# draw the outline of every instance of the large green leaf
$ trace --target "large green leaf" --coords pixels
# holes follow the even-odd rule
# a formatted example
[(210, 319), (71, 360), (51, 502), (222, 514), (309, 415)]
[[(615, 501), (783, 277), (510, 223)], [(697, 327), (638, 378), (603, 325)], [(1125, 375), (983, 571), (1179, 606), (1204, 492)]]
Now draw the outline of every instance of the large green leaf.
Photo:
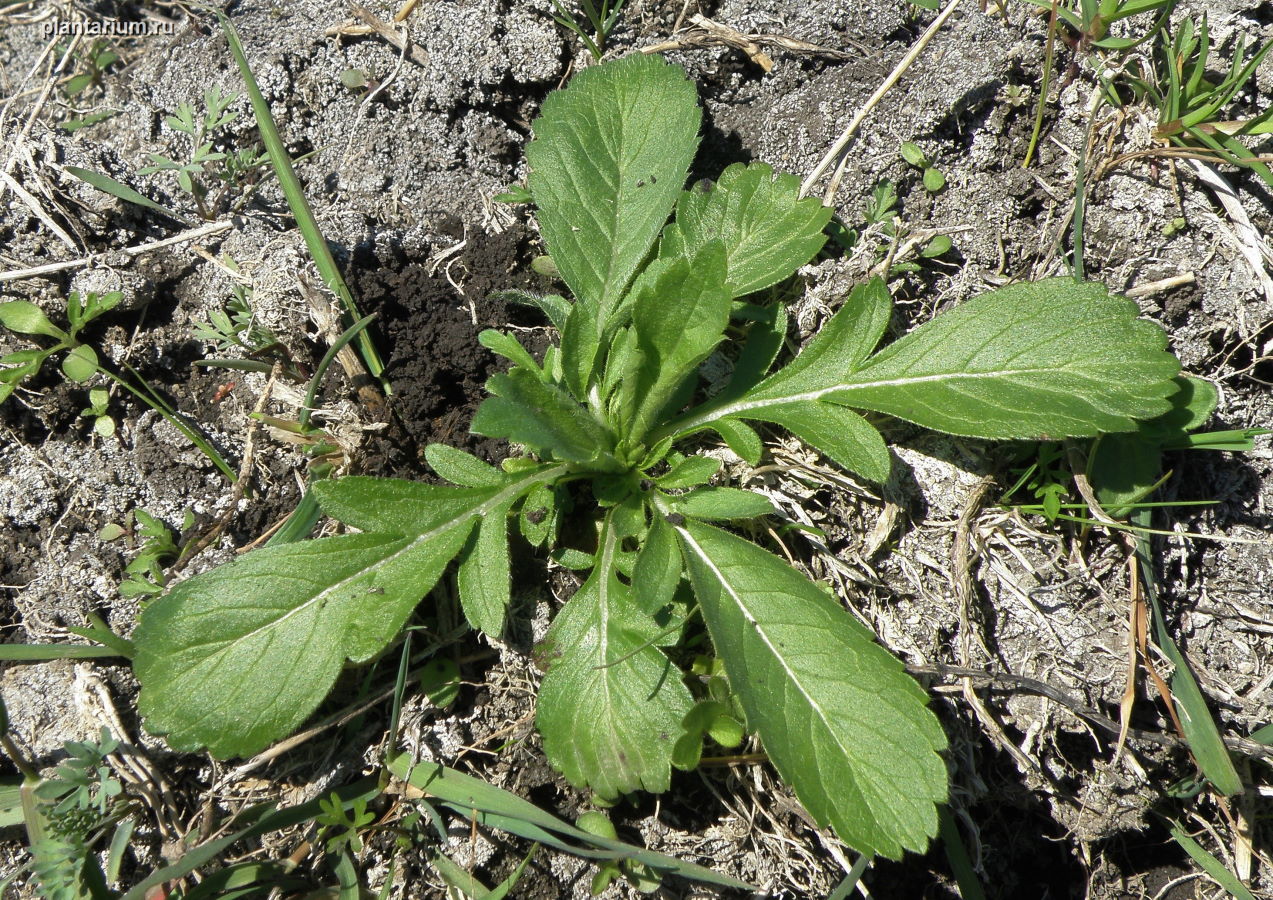
[[(855, 368), (839, 368), (840, 356), (826, 343), (816, 365), (796, 363), (794, 376), (782, 369), (742, 397), (694, 410), (664, 430), (684, 435), (723, 417), (764, 418), (766, 408), (820, 400), (879, 411), (937, 430), (974, 437), (1043, 439), (1132, 430), (1136, 419), (1153, 417), (1167, 411), (1179, 362), (1165, 350), (1165, 334), (1158, 325), (1137, 319), (1138, 308), (1131, 301), (1109, 295), (1102, 285), (1059, 278), (1012, 286), (987, 293), (935, 318)], [(840, 312), (827, 328), (839, 329)]]
[(726, 168), (711, 191), (683, 191), (677, 204), (675, 221), (662, 233), (659, 256), (692, 258), (704, 244), (719, 238), (728, 249), (728, 280), (733, 297), (749, 294), (782, 281), (815, 256), (826, 240), (822, 230), (830, 220), (833, 211), (814, 198), (799, 199), (799, 179), (789, 174), (774, 175), (773, 169), (765, 163), (734, 164)]
[(637, 609), (628, 587), (620, 581), (614, 568), (619, 539), (617, 532), (608, 518), (602, 533), (597, 565), (585, 583), (558, 613), (541, 649), (548, 670), (541, 684), (536, 721), (548, 758), (574, 785), (587, 786), (608, 800), (639, 789), (658, 792), (668, 789), (672, 754), (682, 721), (693, 701), (677, 670), (655, 644), (661, 631), (654, 619)]
[(921, 851), (938, 829), (937, 804), (946, 799), (946, 767), (938, 753), (947, 743), (936, 718), (926, 707), (924, 691), (904, 671), (900, 662), (872, 640), (871, 633), (822, 589), (770, 553), (734, 535), (699, 522), (687, 521), (677, 529), (700, 608), (734, 691), (775, 766), (819, 824), (830, 823), (844, 841), (863, 853), (899, 858), (904, 850)]
[(361, 663), (382, 651), (464, 545), (475, 523), (561, 471), (557, 469), (536, 470), (498, 489), (446, 488), (367, 478), (317, 482), (312, 488), (328, 510), (363, 524), (372, 525), (377, 509), (384, 514), (380, 525), (398, 532), (349, 535), (281, 545), (254, 551), (230, 564), (184, 581), (143, 610), (134, 638), (138, 641), (134, 667), (142, 686), (139, 705), (149, 729), (180, 749), (206, 748), (219, 758), (255, 753), (299, 725), (327, 695), (346, 659)]
[(697, 146), (700, 117), (695, 89), (679, 67), (671, 66), (658, 57), (635, 54), (617, 62), (585, 70), (573, 79), (566, 89), (550, 94), (533, 126), (534, 140), (527, 146), (528, 184), (537, 206), (540, 231), (562, 276), (578, 299), (594, 309), (599, 332), (654, 243), (672, 209)]
[(692, 259), (685, 257), (657, 261), (661, 272), (657, 278), (644, 279), (633, 300), (632, 319), (643, 364), (638, 371), (635, 397), (637, 405), (631, 420), (631, 436), (638, 441), (683, 382), (720, 342), (729, 318), (730, 297), (725, 285), (726, 263), (725, 247), (720, 241), (710, 241), (699, 248)]

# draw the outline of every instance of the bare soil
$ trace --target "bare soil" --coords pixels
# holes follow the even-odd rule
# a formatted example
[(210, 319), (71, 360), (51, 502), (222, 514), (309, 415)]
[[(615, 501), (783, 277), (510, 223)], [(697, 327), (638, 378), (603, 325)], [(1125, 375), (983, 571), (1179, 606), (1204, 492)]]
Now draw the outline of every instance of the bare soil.
[[(209, 569), (259, 540), (297, 504), (304, 453), (250, 418), (253, 410), (295, 419), (304, 382), (193, 365), (214, 353), (192, 328), (231, 299), (234, 260), (258, 321), (278, 335), (298, 371), (312, 371), (334, 334), (312, 307), (326, 297), (274, 180), (250, 173), (211, 214), (232, 229), (132, 258), (119, 251), (183, 232), (181, 223), (95, 190), (64, 171), (73, 165), (112, 175), (194, 223), (199, 212), (170, 174), (139, 175), (152, 153), (181, 154), (189, 144), (163, 120), (211, 86), (240, 93), (240, 78), (219, 29), (178, 2), (0, 2), (0, 166), (30, 199), (0, 181), (0, 273), (89, 256), (86, 266), (3, 282), (4, 296), (32, 299), (55, 316), (69, 291), (123, 289), (126, 301), (87, 333), (109, 362), (135, 368), (239, 466), (250, 444), (252, 493), (242, 496), (178, 432), (126, 393), (111, 394), (115, 436), (99, 438), (82, 415), (87, 393), (48, 370), (0, 407), (0, 617), (9, 643), (66, 642), (92, 611), (127, 636), (143, 602), (118, 590), (136, 546), (98, 536), (139, 508), (162, 518), (187, 546), (214, 537), (173, 579)], [(1125, 547), (1115, 535), (1060, 526), (1000, 504), (1028, 450), (946, 438), (883, 421), (896, 461), (888, 485), (857, 483), (775, 431), (760, 469), (730, 468), (794, 521), (822, 529), (823, 540), (786, 539), (792, 556), (834, 585), (887, 646), (924, 675), (951, 740), (952, 813), (989, 897), (1182, 898), (1224, 896), (1167, 833), (1176, 819), (1263, 897), (1272, 897), (1269, 754), (1240, 758), (1247, 793), (1227, 801), (1178, 789), (1197, 771), (1143, 672), (1126, 751), (1088, 712), (1117, 721), (1126, 678), (1129, 603)], [(444, 441), (497, 461), (507, 449), (466, 431), (496, 359), (476, 341), (483, 327), (513, 329), (533, 349), (547, 342), (545, 322), (497, 295), (508, 288), (557, 289), (530, 265), (542, 251), (529, 212), (491, 199), (526, 174), (522, 151), (542, 99), (590, 59), (542, 0), (423, 0), (404, 22), (416, 52), (405, 54), (376, 36), (329, 36), (350, 15), (343, 4), (298, 0), (227, 5), (290, 151), (325, 234), (363, 311), (372, 313), (393, 396), (374, 404), (337, 370), (324, 382), (317, 419), (345, 449), (348, 471), (429, 479), (423, 447)], [(890, 281), (898, 306), (894, 334), (1001, 282), (1066, 272), (1077, 158), (1089, 125), (1092, 60), (1060, 44), (1036, 163), (1023, 169), (1043, 67), (1046, 20), (1021, 3), (996, 16), (966, 3), (862, 125), (832, 202), (859, 242), (801, 272), (791, 340), (795, 347), (889, 252), (919, 267)], [(1187, 370), (1222, 388), (1214, 429), (1273, 425), (1272, 193), (1252, 172), (1217, 166), (1242, 212), (1227, 209), (1188, 163), (1119, 155), (1150, 147), (1154, 111), (1134, 106), (1101, 112), (1092, 126), (1085, 250), (1088, 277), (1136, 296), (1145, 315), (1163, 324)], [(787, 36), (836, 53), (767, 46), (772, 72), (737, 48), (712, 45), (669, 52), (700, 86), (705, 130), (692, 178), (711, 178), (732, 161), (759, 160), (804, 176), (932, 20), (902, 0), (630, 0), (607, 51), (614, 56), (677, 38), (695, 12), (743, 33)], [(1265, 437), (1250, 454), (1177, 454), (1158, 500), (1214, 500), (1159, 516), (1158, 527), (1192, 535), (1156, 545), (1168, 629), (1189, 657), (1225, 736), (1241, 738), (1273, 720), (1273, 454)], [(299, 803), (374, 770), (390, 713), (387, 701), (232, 779), (230, 763), (174, 753), (139, 723), (128, 666), (62, 661), (6, 667), (0, 685), (15, 741), (42, 768), (106, 725), (172, 788), (135, 835), (122, 877), (127, 885), (160, 865), (179, 840), (259, 800)], [(403, 711), (402, 742), (418, 756), (466, 769), (568, 819), (591, 807), (545, 763), (534, 732), (535, 642), (574, 577), (525, 551), (516, 559), (521, 623), (506, 647), (466, 634), (445, 582), (415, 621), (460, 665), (466, 686), (446, 710), (413, 693)], [(738, 876), (772, 897), (825, 897), (844, 876), (854, 854), (813, 823), (767, 767), (747, 764), (677, 774), (667, 795), (635, 797), (611, 811), (623, 838)], [(121, 59), (71, 98), (55, 81), (83, 68), (84, 36), (54, 74), (69, 41), (44, 35), (49, 21), (172, 22), (172, 32), (109, 39)], [(863, 880), (872, 897), (960, 897), (948, 855), (938, 842), (926, 856), (874, 863)], [(529, 845), (454, 820), (447, 852), (490, 885), (512, 872)], [(1208, 13), (1217, 46), (1273, 40), (1273, 19), (1262, 0), (1191, 0), (1176, 15)], [(391, 860), (389, 841), (373, 841), (360, 864), (374, 890), (395, 870), (394, 898), (448, 896), (423, 852)], [(513, 897), (586, 897), (594, 868), (584, 860), (540, 850)], [(338, 715), (393, 682), (396, 654), (367, 670), (349, 671), (315, 721)], [(864, 222), (865, 200), (883, 179), (895, 183), (907, 246)], [(949, 182), (933, 195), (897, 152), (900, 140), (917, 141)], [(244, 98), (216, 147), (230, 152), (258, 145)], [(290, 832), (238, 850), (262, 859), (289, 856), (306, 836)], [(21, 829), (0, 832), (0, 876), (26, 861)], [(1252, 113), (1273, 104), (1273, 65), (1264, 66), (1243, 101)], [(1011, 675), (965, 692), (941, 665)], [(660, 897), (747, 896), (668, 881)], [(953, 252), (929, 261), (917, 252), (937, 232), (952, 236)], [(69, 131), (66, 123), (104, 109), (116, 111), (96, 125)], [(310, 859), (314, 887), (336, 883), (324, 861)], [(398, 4), (373, 0), (367, 8), (388, 21)], [(0, 332), (0, 353), (29, 345)], [(612, 885), (604, 897), (637, 896), (629, 885)], [(35, 895), (23, 876), (13, 896)]]

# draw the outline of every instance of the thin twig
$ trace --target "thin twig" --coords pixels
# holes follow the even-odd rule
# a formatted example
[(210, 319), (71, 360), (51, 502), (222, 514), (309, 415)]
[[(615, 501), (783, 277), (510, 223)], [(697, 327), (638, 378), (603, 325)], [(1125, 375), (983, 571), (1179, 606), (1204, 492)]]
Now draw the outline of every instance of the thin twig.
[[(131, 247), (118, 251), (130, 257), (136, 257), (155, 250), (220, 233), (235, 227), (235, 221), (221, 221), (207, 224), (165, 239)], [(108, 254), (96, 254), (91, 256), (60, 262), (0, 273), (0, 283), (47, 275), (88, 266)]]
[[(989, 686), (1012, 687), (1053, 700), (1076, 715), (1114, 735), (1118, 734), (1121, 726), (1118, 722), (1077, 700), (1060, 688), (1039, 680), (1013, 674), (988, 672), (964, 667), (937, 664), (933, 665), (907, 665), (906, 670), (912, 675), (954, 680), (970, 678)], [(1243, 755), (1273, 760), (1273, 747), (1248, 738), (1228, 736), (1222, 739), (1228, 748)], [(1187, 748), (1185, 742), (1175, 735), (1130, 728), (1129, 735), (1134, 738), (1168, 748)]]
[(881, 100), (918, 58), (928, 44), (960, 4), (962, 0), (951, 0), (946, 7), (858, 112), (840, 137), (810, 173), (801, 186), (800, 197), (807, 196), (813, 185), (835, 161), (841, 158), (865, 117)]

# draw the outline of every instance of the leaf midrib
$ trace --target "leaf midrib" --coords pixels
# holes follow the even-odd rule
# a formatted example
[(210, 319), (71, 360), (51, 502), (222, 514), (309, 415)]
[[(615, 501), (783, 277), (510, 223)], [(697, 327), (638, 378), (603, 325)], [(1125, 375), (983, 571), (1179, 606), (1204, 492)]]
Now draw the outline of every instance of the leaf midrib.
[(364, 567), (355, 573), (324, 589), (278, 618), (273, 619), (229, 642), (224, 647), (205, 657), (205, 662), (223, 654), (234, 646), (275, 628), (363, 576), (369, 569), (390, 563), (409, 551), (478, 515), (485, 515), (506, 501), (511, 503), (524, 486), (540, 481), (551, 480), (567, 470), (567, 466), (563, 465), (533, 473), (509, 485), (488, 499), (466, 511), (463, 515), (452, 518), (428, 531), (422, 533), (398, 550), (377, 560), (372, 566)]
[(1012, 369), (1000, 369), (983, 372), (952, 372), (869, 381), (843, 382), (820, 389), (785, 395), (738, 400), (713, 409), (705, 410), (687, 419), (672, 422), (654, 434), (650, 440), (657, 441), (665, 437), (682, 435), (722, 418), (735, 416), (746, 418), (749, 411), (804, 401), (819, 401), (826, 395), (838, 392), (886, 387), (899, 387), (929, 382), (957, 380), (961, 381), (1010, 378), (1017, 376), (1056, 372), (1056, 365)]
[(845, 759), (852, 759), (853, 755), (842, 741), (823, 710), (821, 704), (815, 701), (805, 688), (802, 681), (786, 662), (782, 654), (777, 651), (761, 623), (752, 614), (723, 573), (703, 548), (684, 527), (678, 527), (677, 531), (690, 546), (725, 590), (781, 667), (822, 723), (826, 732), (841, 751)]

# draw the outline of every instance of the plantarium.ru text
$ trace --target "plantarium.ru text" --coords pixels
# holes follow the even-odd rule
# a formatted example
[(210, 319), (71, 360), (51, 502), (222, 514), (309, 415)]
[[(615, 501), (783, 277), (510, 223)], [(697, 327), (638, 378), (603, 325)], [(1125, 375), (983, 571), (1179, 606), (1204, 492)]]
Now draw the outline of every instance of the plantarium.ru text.
[[(555, 325), (561, 340), (537, 359), (511, 335), (487, 330), (480, 339), (513, 366), (492, 378), (471, 428), (523, 449), (498, 469), (446, 445), (429, 446), (426, 459), (449, 486), (359, 476), (315, 483), (323, 511), (359, 532), (261, 549), (174, 587), (146, 608), (134, 638), (145, 722), (175, 746), (229, 756), (252, 754), (299, 726), (327, 695), (343, 665), (380, 655), (455, 559), (463, 612), (473, 626), (498, 640), (510, 614), (510, 531), (587, 575), (551, 625), (540, 656), (544, 669), (536, 720), (548, 758), (571, 781), (609, 799), (635, 790), (665, 791), (674, 765), (692, 767), (720, 710), (739, 714), (815, 819), (858, 850), (892, 857), (923, 848), (938, 829), (937, 805), (946, 798), (945, 737), (920, 688), (830, 592), (742, 533), (748, 520), (773, 512), (764, 496), (717, 483), (720, 461), (694, 454), (708, 430), (753, 465), (764, 451), (754, 422), (780, 426), (845, 469), (879, 482), (890, 474), (890, 454), (880, 434), (856, 409), (880, 412), (953, 434), (986, 438), (1053, 438), (1125, 431), (1167, 410), (1179, 367), (1157, 325), (1138, 320), (1136, 306), (1096, 285), (1061, 279), (1004, 288), (968, 301), (873, 354), (892, 313), (887, 288), (878, 280), (857, 287), (797, 357), (774, 370), (787, 330), (781, 306), (755, 302), (757, 293), (790, 277), (821, 249), (831, 210), (798, 195), (796, 180), (760, 164), (730, 166), (710, 190), (683, 191), (701, 125), (694, 87), (680, 69), (654, 57), (634, 57), (588, 69), (545, 102), (528, 149), (529, 189), (546, 246), (572, 297), (523, 295)], [(699, 696), (683, 675), (706, 635), (723, 667), (732, 696)], [(732, 379), (709, 400), (698, 391), (698, 367), (726, 337), (742, 333)], [(570, 516), (587, 520), (587, 528), (562, 528)]]

